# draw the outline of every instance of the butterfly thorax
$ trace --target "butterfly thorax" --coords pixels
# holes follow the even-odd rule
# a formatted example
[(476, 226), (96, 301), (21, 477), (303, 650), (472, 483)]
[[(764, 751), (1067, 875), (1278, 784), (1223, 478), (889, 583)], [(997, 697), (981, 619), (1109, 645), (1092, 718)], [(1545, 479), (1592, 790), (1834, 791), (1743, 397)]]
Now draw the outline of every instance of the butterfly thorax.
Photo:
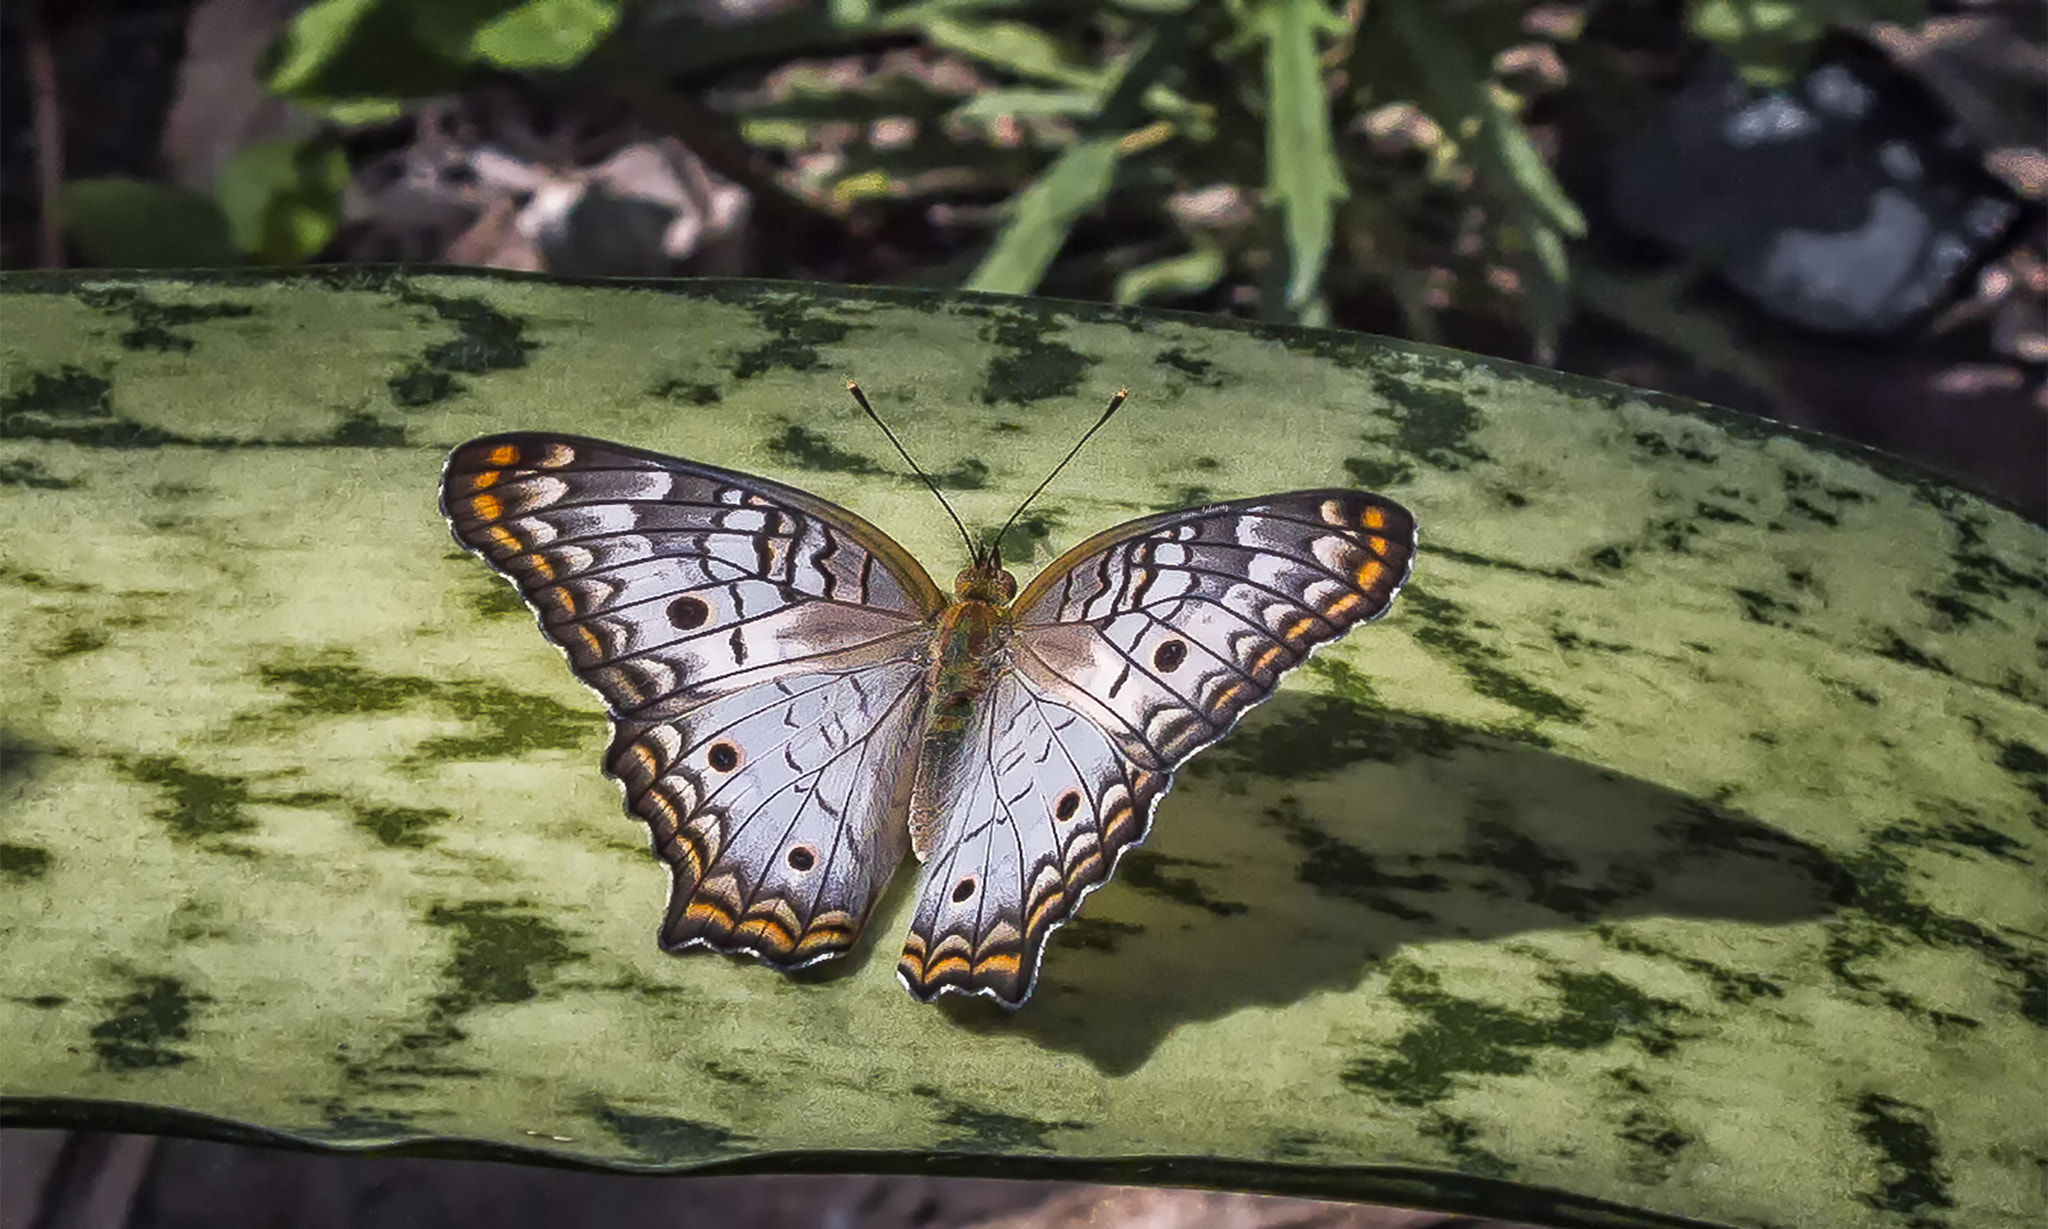
[(976, 702), (994, 682), (1001, 664), (1001, 652), (1013, 620), (1008, 605), (1017, 592), (1016, 580), (991, 556), (960, 572), (956, 578), (954, 599), (938, 617), (932, 662), (932, 708), (929, 729), (933, 734), (959, 731), (965, 726)]

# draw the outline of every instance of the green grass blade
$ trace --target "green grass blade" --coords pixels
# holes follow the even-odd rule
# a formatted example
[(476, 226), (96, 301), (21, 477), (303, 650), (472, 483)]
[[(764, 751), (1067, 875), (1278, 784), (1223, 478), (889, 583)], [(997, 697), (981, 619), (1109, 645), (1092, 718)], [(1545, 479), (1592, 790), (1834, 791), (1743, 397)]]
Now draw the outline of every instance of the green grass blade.
[(1317, 34), (1330, 28), (1332, 17), (1320, 0), (1264, 0), (1252, 18), (1253, 28), (1264, 41), (1267, 131), (1267, 197), (1281, 217), (1288, 258), (1286, 300), (1290, 309), (1301, 310), (1316, 293), (1331, 247), (1336, 205), (1347, 193), (1343, 171), (1336, 156), (1327, 86), (1318, 58)]
[(1045, 172), (1012, 199), (1007, 219), (990, 250), (968, 280), (964, 289), (1022, 294), (1034, 290), (1080, 216), (1099, 206), (1110, 190), (1121, 154), (1118, 138), (1107, 136), (1076, 140)]

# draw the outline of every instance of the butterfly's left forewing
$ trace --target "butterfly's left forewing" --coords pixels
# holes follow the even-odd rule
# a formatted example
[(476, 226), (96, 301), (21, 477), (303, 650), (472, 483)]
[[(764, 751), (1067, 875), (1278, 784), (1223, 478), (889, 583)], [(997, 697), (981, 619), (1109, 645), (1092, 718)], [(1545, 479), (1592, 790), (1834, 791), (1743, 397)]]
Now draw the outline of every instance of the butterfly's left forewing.
[(748, 953), (782, 968), (806, 964), (849, 948), (907, 844), (900, 817), (927, 696), (922, 663), (930, 619), (945, 601), (920, 567), (876, 529), (844, 509), (766, 480), (588, 438), (521, 433), (475, 439), (452, 452), (443, 477), (442, 506), (457, 539), (516, 584), (548, 636), (611, 709), (614, 736), (605, 767), (624, 786), (628, 809), (650, 825), (655, 850), (675, 868), (663, 945)]
[(1009, 662), (946, 764), (925, 766), (933, 797), (920, 804), (944, 824), (925, 865), (898, 976), (922, 1000), (947, 990), (983, 994), (1014, 1007), (1028, 997), (1049, 931), (1072, 915), (1086, 893), (1109, 878), (1121, 853), (1144, 838), (1153, 808), (1178, 767), (1271, 693), (1281, 676), (1317, 647), (1386, 612), (1407, 575), (1415, 546), (1414, 518), (1396, 503), (1366, 493), (1326, 489), (1271, 496), (1145, 518), (1097, 536), (1056, 561), (1019, 596)]

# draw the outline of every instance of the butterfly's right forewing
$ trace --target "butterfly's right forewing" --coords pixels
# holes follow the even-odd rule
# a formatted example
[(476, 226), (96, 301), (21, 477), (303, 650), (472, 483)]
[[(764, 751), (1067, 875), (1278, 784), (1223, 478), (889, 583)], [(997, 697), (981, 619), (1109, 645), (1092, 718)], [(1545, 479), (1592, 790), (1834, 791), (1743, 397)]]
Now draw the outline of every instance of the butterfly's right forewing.
[(904, 851), (899, 809), (927, 698), (923, 669), (931, 617), (945, 600), (920, 567), (875, 528), (841, 508), (765, 480), (596, 440), (515, 433), (473, 440), (452, 452), (443, 479), (442, 507), (457, 538), (514, 583), (578, 675), (606, 700), (615, 728), (606, 764), (676, 875), (663, 944), (747, 953), (784, 968), (809, 963), (848, 948)]

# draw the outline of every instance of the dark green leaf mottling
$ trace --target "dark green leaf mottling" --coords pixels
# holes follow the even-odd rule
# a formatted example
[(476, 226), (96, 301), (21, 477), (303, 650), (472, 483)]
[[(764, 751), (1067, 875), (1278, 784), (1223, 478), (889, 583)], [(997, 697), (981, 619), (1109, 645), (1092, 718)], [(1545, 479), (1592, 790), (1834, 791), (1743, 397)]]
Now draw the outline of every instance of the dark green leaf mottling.
[(1071, 398), (1079, 393), (1083, 381), (1094, 365), (1092, 360), (1064, 343), (1048, 340), (1066, 327), (1052, 312), (999, 307), (989, 312), (988, 340), (1006, 352), (988, 361), (981, 397), (985, 403), (1026, 406), (1038, 401)]
[(444, 808), (420, 808), (396, 806), (364, 806), (354, 807), (354, 821), (357, 827), (373, 836), (379, 843), (388, 847), (410, 849), (425, 848), (435, 843), (437, 837), (433, 829), (457, 818)]
[(66, 490), (75, 488), (81, 484), (74, 480), (61, 478), (51, 475), (40, 460), (32, 458), (16, 458), (0, 462), (0, 486), (17, 486), (45, 490)]
[(1854, 1110), (1858, 1119), (1857, 1133), (1868, 1148), (1878, 1154), (1878, 1190), (1863, 1192), (1862, 1199), (1871, 1206), (1901, 1216), (1908, 1229), (1950, 1229), (1951, 1223), (1944, 1211), (1955, 1206), (1942, 1161), (1942, 1150), (1925, 1112), (1910, 1104), (1883, 1094), (1865, 1094), (1855, 1099)]
[(487, 1004), (499, 1005), (526, 1002), (540, 994), (539, 984), (547, 975), (583, 959), (560, 928), (520, 906), (491, 901), (472, 901), (454, 906), (436, 906), (428, 911), (426, 921), (449, 932), (455, 949), (447, 971), (452, 987), (436, 997), (436, 1006), (447, 1015), (457, 1015)]
[(51, 862), (51, 857), (47, 850), (35, 845), (12, 842), (0, 842), (0, 876), (20, 880), (36, 879), (46, 874)]
[(174, 328), (220, 319), (239, 319), (254, 316), (254, 309), (250, 305), (226, 302), (171, 304), (157, 302), (137, 289), (124, 287), (80, 293), (80, 300), (106, 314), (128, 316), (132, 326), (120, 335), (120, 345), (131, 350), (192, 352), (198, 344), (194, 338), (170, 332)]
[(749, 1137), (710, 1124), (673, 1116), (631, 1113), (599, 1104), (592, 1111), (594, 1117), (609, 1129), (618, 1140), (633, 1152), (652, 1160), (682, 1153), (694, 1155), (716, 1153), (746, 1142)]
[(1508, 655), (1480, 641), (1467, 630), (1468, 615), (1454, 603), (1410, 586), (1401, 597), (1411, 616), (1428, 624), (1429, 630), (1422, 641), (1431, 654), (1444, 658), (1467, 677), (1476, 692), (1518, 709), (1538, 720), (1576, 724), (1584, 719), (1583, 707), (1510, 672), (1502, 664)]
[(820, 472), (860, 474), (879, 474), (883, 468), (867, 457), (841, 448), (824, 436), (808, 428), (792, 424), (766, 446), (769, 453), (782, 463), (795, 467)]
[(1378, 856), (1314, 827), (1291, 800), (1283, 800), (1283, 806), (1267, 810), (1266, 816), (1302, 855), (1296, 879), (1309, 888), (1338, 898), (1350, 900), (1375, 911), (1407, 922), (1426, 923), (1434, 920), (1432, 914), (1391, 894), (1396, 892), (1429, 893), (1442, 891), (1451, 885), (1442, 876), (1427, 872), (1400, 874), (1383, 869)]
[(265, 684), (285, 692), (290, 698), (275, 711), (280, 717), (332, 717), (397, 710), (424, 701), (471, 723), (474, 733), (422, 740), (413, 754), (427, 760), (500, 759), (538, 750), (569, 750), (583, 747), (602, 721), (595, 712), (569, 708), (551, 699), (491, 685), (455, 686), (420, 677), (373, 674), (339, 654), (314, 661), (258, 665), (257, 674)]
[(1627, 1039), (1652, 1055), (1669, 1048), (1677, 1039), (1670, 1022), (1685, 1014), (1681, 1005), (1648, 995), (1609, 974), (1552, 970), (1543, 976), (1563, 1000), (1554, 1011), (1544, 1015), (1475, 1001), (1444, 992), (1437, 974), (1408, 962), (1390, 963), (1385, 993), (1421, 1017), (1400, 1035), (1385, 1054), (1354, 1061), (1341, 1076), (1345, 1084), (1405, 1105), (1424, 1106), (1449, 1099), (1464, 1076), (1521, 1075), (1548, 1049), (1584, 1050)]
[(90, 1029), (94, 1052), (102, 1067), (119, 1071), (179, 1066), (193, 1058), (174, 1044), (189, 1040), (194, 1007), (213, 1001), (207, 995), (191, 993), (180, 979), (157, 975), (135, 975), (129, 978), (134, 988), (127, 996), (107, 1006), (108, 1016)]
[(763, 329), (770, 334), (770, 339), (735, 356), (729, 370), (734, 379), (743, 381), (773, 370), (805, 372), (822, 370), (826, 366), (818, 347), (836, 345), (852, 334), (854, 328), (803, 295), (761, 299), (748, 304)]
[(911, 1091), (934, 1103), (937, 1120), (958, 1132), (943, 1141), (940, 1147), (965, 1152), (1011, 1153), (1033, 1151), (1051, 1151), (1054, 1146), (1046, 1137), (1053, 1131), (1083, 1129), (1086, 1123), (1066, 1121), (1043, 1121), (1016, 1115), (979, 1109), (950, 1098), (940, 1089), (927, 1085), (918, 1085)]
[(1233, 901), (1220, 901), (1209, 898), (1195, 879), (1168, 872), (1181, 861), (1140, 847), (1125, 855), (1119, 866), (1119, 879), (1139, 891), (1150, 893), (1186, 906), (1202, 909), (1218, 917), (1226, 917), (1246, 912), (1247, 905)]
[(507, 315), (481, 299), (431, 293), (415, 282), (402, 285), (398, 296), (405, 304), (428, 307), (437, 317), (456, 326), (456, 339), (427, 345), (421, 358), (388, 378), (393, 403), (403, 410), (416, 410), (444, 401), (465, 390), (466, 385), (456, 377), (523, 368), (538, 344), (524, 338), (525, 321)]
[[(168, 802), (150, 813), (180, 840), (205, 841), (257, 831), (258, 825), (242, 808), (255, 801), (245, 778), (227, 777), (194, 771), (169, 755), (132, 758), (121, 765), (124, 771), (136, 781), (159, 788), (169, 795)], [(213, 846), (217, 851), (232, 852), (227, 847)]]

